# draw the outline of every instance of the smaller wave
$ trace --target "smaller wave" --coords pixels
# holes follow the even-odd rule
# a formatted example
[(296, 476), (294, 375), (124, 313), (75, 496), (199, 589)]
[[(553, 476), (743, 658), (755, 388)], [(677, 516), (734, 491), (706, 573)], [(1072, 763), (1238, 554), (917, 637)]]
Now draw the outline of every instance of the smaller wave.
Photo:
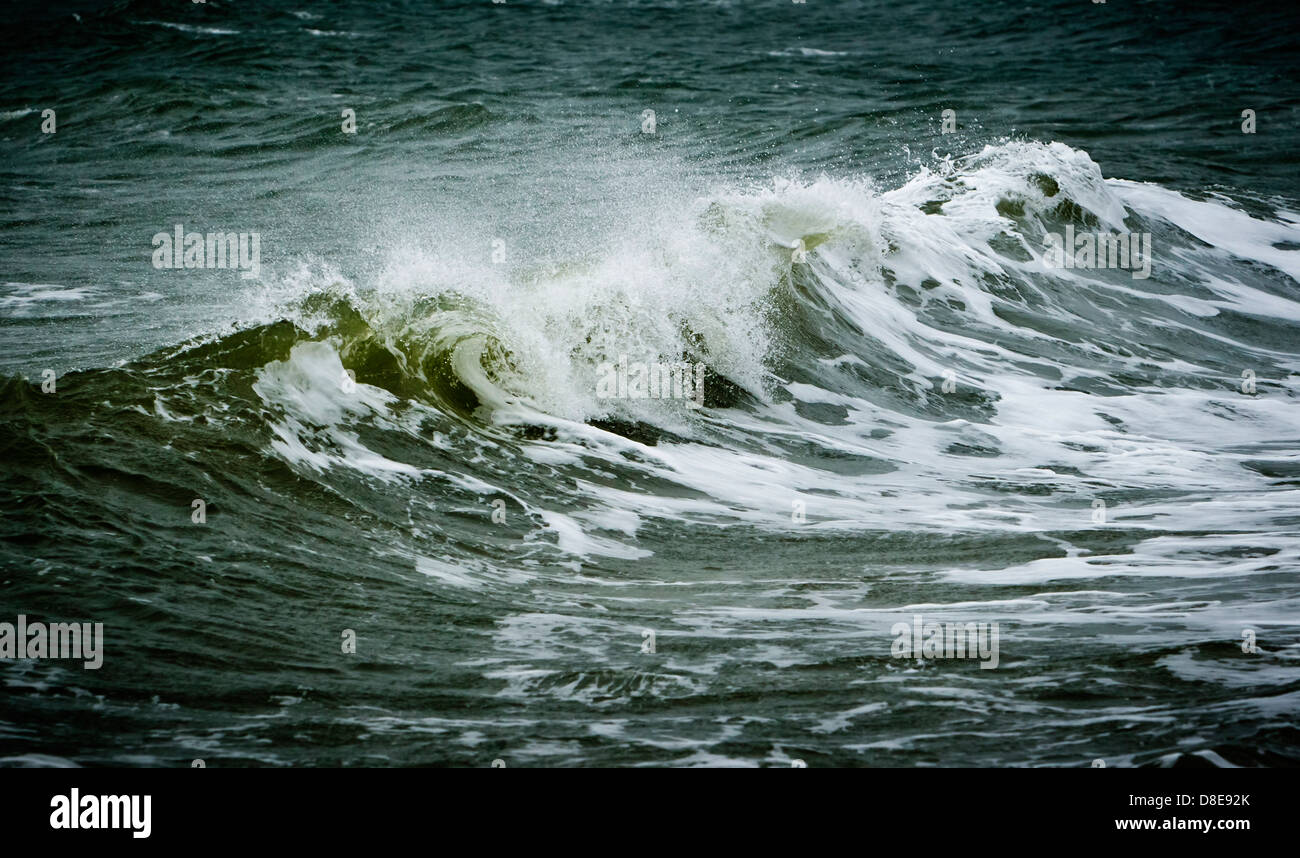
[(221, 35), (237, 35), (241, 31), (176, 23), (172, 22), (150, 21), (140, 21), (135, 23), (147, 25), (159, 26), (184, 32), (194, 34)]
[(21, 316), (33, 314), (43, 305), (56, 305), (83, 301), (94, 296), (96, 290), (92, 287), (70, 287), (59, 284), (33, 284), (17, 282), (6, 282), (2, 288), (6, 294), (0, 294), (0, 315)]
[(339, 37), (358, 38), (363, 36), (364, 34), (348, 31), (331, 31), (306, 28), (306, 32), (314, 36), (321, 37)]
[(833, 51), (814, 48), (802, 47), (792, 47), (779, 51), (772, 51), (768, 52), (768, 56), (779, 57), (791, 57), (796, 56), (811, 57), (822, 57), (847, 56), (849, 52), (839, 51)]

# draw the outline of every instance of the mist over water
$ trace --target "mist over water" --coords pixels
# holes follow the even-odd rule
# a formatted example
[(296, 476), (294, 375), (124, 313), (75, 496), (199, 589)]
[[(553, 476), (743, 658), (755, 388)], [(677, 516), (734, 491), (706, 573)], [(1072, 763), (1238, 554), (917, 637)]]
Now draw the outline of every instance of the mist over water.
[[(0, 761), (7, 765), (278, 766), (791, 766), (1295, 765), (1300, 694), (1300, 286), (1294, 15), (1258, 3), (1210, 13), (1162, 4), (574, 2), (180, 4), (126, 1), (18, 10), (0, 81), (0, 623), (18, 616), (105, 624), (102, 668), (55, 660), (0, 660)], [(154, 267), (155, 234), (257, 233), (259, 269)], [(895, 626), (996, 623), (998, 659), (898, 657)], [(703, 408), (686, 396), (602, 396), (601, 378), (621, 363), (704, 365)], [(1132, 236), (1146, 266), (1050, 265), (1052, 236)], [(40, 133), (44, 109), (57, 110), (57, 133)]]

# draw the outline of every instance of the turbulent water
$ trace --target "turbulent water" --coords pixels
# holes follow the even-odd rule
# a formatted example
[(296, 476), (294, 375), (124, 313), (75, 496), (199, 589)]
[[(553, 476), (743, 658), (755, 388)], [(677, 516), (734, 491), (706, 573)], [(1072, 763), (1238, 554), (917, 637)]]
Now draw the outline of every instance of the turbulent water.
[[(0, 763), (41, 765), (506, 766), (884, 766), (1293, 765), (1300, 761), (1300, 199), (1294, 14), (1247, 2), (1209, 13), (1170, 3), (598, 2), (118, 2), (11, 8), (0, 79), (0, 619), (103, 622), (104, 666), (52, 659), (0, 660)], [(156, 268), (154, 237), (183, 230), (259, 234), (260, 269)], [(895, 623), (998, 623), (999, 660), (896, 658)], [(1066, 232), (1150, 234), (1150, 271), (1048, 266), (1046, 237)], [(620, 361), (704, 364), (704, 399), (603, 397), (602, 382)]]

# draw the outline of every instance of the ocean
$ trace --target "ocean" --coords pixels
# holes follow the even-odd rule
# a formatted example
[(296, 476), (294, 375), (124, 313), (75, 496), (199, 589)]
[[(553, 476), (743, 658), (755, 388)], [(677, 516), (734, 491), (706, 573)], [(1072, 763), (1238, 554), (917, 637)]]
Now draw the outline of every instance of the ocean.
[[(1300, 105), (1297, 9), (1268, 3), (655, 0), (62, 2), (7, 5), (0, 106), (0, 765), (172, 767), (962, 767), (1293, 766), (1300, 762)], [(38, 650), (32, 624), (85, 623), (79, 644), (52, 631)]]

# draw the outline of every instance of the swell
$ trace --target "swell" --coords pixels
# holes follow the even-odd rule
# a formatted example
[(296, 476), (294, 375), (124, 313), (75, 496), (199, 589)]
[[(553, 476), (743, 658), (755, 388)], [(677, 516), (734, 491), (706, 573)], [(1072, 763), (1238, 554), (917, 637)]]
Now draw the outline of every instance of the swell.
[[(451, 244), (437, 255), (397, 256), (374, 281), (359, 285), (333, 269), (307, 266), (288, 278), (260, 324), (165, 349), (119, 368), (66, 374), (53, 397), (26, 380), (7, 379), (2, 390), (7, 454), (20, 465), (5, 476), (11, 500), (68, 492), (92, 501), (99, 486), (127, 488), (138, 479), (141, 504), (169, 504), (218, 478), (196, 464), (205, 449), (220, 460), (222, 477), (251, 499), (268, 479), (289, 494), (371, 494), (394, 482), (432, 480), (430, 499), (445, 491), (473, 506), (504, 487), (539, 522), (548, 481), (564, 473), (566, 503), (578, 504), (616, 476), (640, 485), (649, 508), (657, 495), (709, 498), (714, 515), (763, 508), (756, 489), (763, 478), (796, 495), (819, 483), (833, 513), (851, 522), (850, 510), (880, 490), (915, 493), (896, 513), (916, 523), (927, 484), (952, 493), (951, 503), (1007, 492), (1050, 500), (1110, 484), (1114, 455), (1125, 443), (1197, 456), (1215, 445), (1217, 413), (1237, 419), (1243, 446), (1284, 438), (1285, 413), (1237, 394), (1246, 370), (1273, 404), (1292, 401), (1288, 380), (1296, 370), (1295, 218), (1282, 209), (1249, 213), (1223, 199), (1196, 200), (1151, 186), (1105, 180), (1087, 154), (1059, 144), (1008, 143), (919, 172), (896, 189), (881, 191), (863, 179), (778, 180), (761, 188), (722, 188), (644, 215), (585, 255), (565, 261), (488, 262)], [(1150, 233), (1158, 253), (1150, 277), (1138, 281), (1129, 271), (1044, 268), (1044, 235), (1066, 229)], [(599, 397), (601, 370), (620, 361), (701, 363), (707, 368), (704, 409), (677, 398)], [(1162, 422), (1163, 404), (1199, 403), (1211, 416), (1175, 429)], [(1026, 480), (1012, 464), (1024, 455), (1052, 468), (1054, 481)], [(411, 527), (411, 512), (381, 505), (370, 511), (388, 527)], [(1246, 448), (1252, 479), (1286, 465)], [(1147, 491), (1169, 478), (1154, 471), (1114, 483)], [(922, 457), (935, 454), (966, 465), (929, 472)], [(1063, 431), (1054, 411), (1075, 416), (1077, 431)], [(725, 460), (734, 471), (723, 481), (709, 475)], [(453, 525), (427, 527), (461, 543)]]

